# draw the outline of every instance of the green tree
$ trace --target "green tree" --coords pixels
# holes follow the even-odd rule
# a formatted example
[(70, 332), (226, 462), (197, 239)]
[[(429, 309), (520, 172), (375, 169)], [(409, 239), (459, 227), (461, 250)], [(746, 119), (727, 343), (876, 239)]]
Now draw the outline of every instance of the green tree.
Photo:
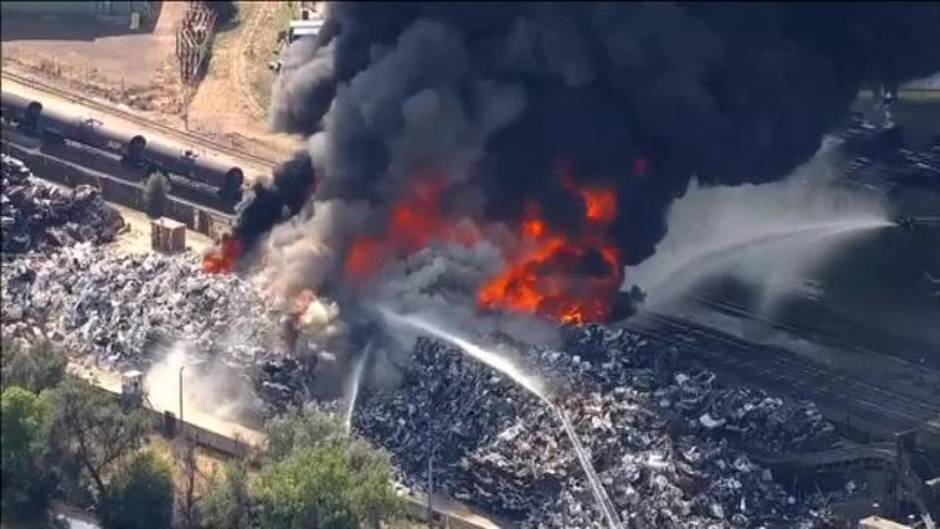
[(326, 442), (310, 446), (298, 447), (284, 459), (265, 468), (254, 488), (258, 524), (262, 527), (276, 527), (286, 529), (351, 529), (370, 523), (377, 528), (380, 520), (396, 515), (400, 507), (399, 500), (392, 487), (388, 461), (363, 441), (359, 441), (355, 450), (341, 443)]
[(266, 424), (267, 442), (266, 455), (268, 459), (276, 462), (285, 458), (296, 448), (313, 446), (323, 443), (334, 443), (344, 441), (346, 437), (342, 420), (338, 415), (313, 406), (301, 410), (294, 408), (272, 419)]
[(348, 493), (352, 486), (352, 477), (344, 451), (337, 445), (323, 445), (299, 449), (281, 461), (264, 469), (255, 491), (257, 506), (258, 525), (265, 528), (296, 529), (355, 529), (357, 525)]
[(148, 451), (142, 451), (134, 454), (128, 463), (119, 469), (108, 484), (108, 501), (104, 509), (102, 521), (106, 529), (169, 529), (172, 523), (174, 498), (172, 474), (169, 464)]
[(199, 478), (205, 478), (200, 470), (196, 453), (196, 443), (191, 439), (184, 439), (182, 443), (177, 444), (174, 450), (174, 460), (177, 465), (179, 480), (177, 490), (177, 510), (180, 529), (196, 529), (201, 527), (199, 519), (199, 506), (204, 496), (205, 488), (199, 486)]
[(145, 183), (144, 196), (145, 209), (148, 215), (152, 218), (158, 218), (164, 215), (169, 187), (169, 182), (166, 175), (160, 171), (152, 172)]
[(67, 360), (64, 354), (48, 340), (42, 339), (32, 343), (19, 339), (2, 342), (2, 384), (4, 388), (11, 386), (19, 386), (33, 392), (37, 393), (44, 389), (57, 385), (63, 378), (66, 370)]
[(107, 504), (108, 496), (107, 480), (124, 458), (139, 448), (150, 425), (146, 417), (138, 409), (125, 413), (113, 398), (82, 380), (75, 377), (67, 377), (58, 387), (43, 394), (43, 398), (48, 400), (48, 437), (54, 444), (54, 450), (62, 467), (76, 466), (79, 470), (79, 477), (90, 482), (92, 497), (99, 511)]
[(250, 522), (250, 515), (252, 504), (252, 500), (249, 493), (247, 467), (244, 462), (237, 461), (228, 463), (223, 467), (222, 472), (215, 475), (207, 493), (203, 498), (200, 507), (200, 512), (203, 524), (208, 529), (248, 529)]
[(49, 477), (42, 462), (46, 449), (45, 436), (43, 430), (46, 412), (45, 408), (37, 395), (21, 387), (11, 386), (2, 391), (2, 429), (0, 433), (2, 444), (2, 486), (4, 507), (30, 514), (35, 514), (44, 512), (48, 495)]
[(354, 511), (359, 519), (377, 529), (380, 527), (380, 520), (392, 518), (401, 514), (403, 507), (402, 501), (391, 485), (393, 478), (390, 458), (387, 452), (377, 449), (365, 440), (356, 438), (350, 441), (346, 449), (348, 460), (353, 473), (353, 485), (350, 492), (350, 498)]

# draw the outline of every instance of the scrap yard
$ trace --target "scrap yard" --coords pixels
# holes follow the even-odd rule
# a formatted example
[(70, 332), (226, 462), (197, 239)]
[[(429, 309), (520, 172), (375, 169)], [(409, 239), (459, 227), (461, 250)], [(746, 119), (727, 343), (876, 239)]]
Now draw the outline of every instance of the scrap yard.
[[(53, 350), (66, 358), (68, 376), (90, 381), (128, 417), (145, 409), (150, 426), (141, 451), (170, 442), (172, 472), (168, 528), (222, 528), (215, 488), (245, 500), (238, 528), (321, 527), (319, 505), (300, 515), (276, 510), (331, 498), (328, 472), (295, 469), (291, 492), (269, 493), (279, 474), (337, 447), (357, 473), (342, 488), (368, 482), (373, 492), (337, 492), (344, 527), (442, 527), (546, 529), (847, 529), (885, 527), (936, 529), (940, 516), (940, 95), (940, 55), (924, 42), (940, 25), (937, 5), (762, 5), (748, 11), (718, 4), (478, 4), (199, 2), (4, 3), (0, 207), (4, 416), (19, 396), (9, 382), (22, 374), (21, 351)], [(116, 527), (108, 500), (131, 455), (110, 459), (118, 471), (56, 470), (41, 479), (81, 479), (42, 487), (62, 512), (83, 511), (103, 529)], [(194, 478), (188, 445), (218, 466)], [(148, 49), (136, 64), (119, 49), (132, 43)], [(392, 490), (404, 507), (389, 508), (382, 487)], [(241, 468), (244, 492), (229, 491), (237, 468)], [(26, 505), (31, 488), (3, 505)], [(4, 487), (14, 473), (4, 448)], [(50, 389), (21, 383), (39, 399)]]

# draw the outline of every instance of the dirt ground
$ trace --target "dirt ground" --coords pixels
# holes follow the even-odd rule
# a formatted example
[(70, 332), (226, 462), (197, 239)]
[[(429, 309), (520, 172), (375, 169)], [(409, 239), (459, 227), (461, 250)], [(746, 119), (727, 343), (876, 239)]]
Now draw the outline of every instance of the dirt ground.
[(201, 83), (189, 109), (189, 129), (201, 133), (228, 136), (235, 134), (258, 141), (271, 152), (286, 157), (302, 144), (298, 136), (271, 133), (268, 129), (266, 117), (274, 75), (267, 67), (267, 63), (275, 59), (277, 32), (287, 28), (294, 7), (285, 2), (244, 1), (238, 3), (238, 20), (217, 33), (213, 45), (212, 57), (207, 74)]
[(186, 2), (158, 2), (159, 13), (152, 25), (133, 32), (124, 26), (91, 18), (31, 17), (6, 14), (2, 19), (2, 64), (4, 70), (37, 77), (72, 91), (124, 104), (134, 110), (156, 113), (170, 126), (191, 131), (272, 159), (285, 159), (303, 143), (299, 137), (268, 132), (266, 116), (273, 74), (266, 66), (274, 57), (278, 30), (286, 28), (297, 3), (238, 1), (239, 14), (235, 20), (218, 29), (206, 76), (198, 88), (186, 114), (182, 102), (182, 94), (175, 54), (175, 31), (185, 12)]
[(2, 22), (2, 59), (4, 69), (25, 70), (58, 80), (76, 89), (124, 102), (142, 110), (175, 111), (178, 106), (178, 83), (175, 79), (175, 27), (182, 18), (187, 4), (181, 2), (157, 2), (158, 15), (156, 20), (136, 31), (131, 31), (128, 26), (98, 20), (93, 17), (70, 17), (25, 15), (20, 13), (5, 13)]
[[(125, 227), (113, 244), (118, 251), (130, 254), (145, 254), (151, 252), (150, 227), (150, 219), (145, 213), (112, 203), (108, 203), (119, 211), (125, 220)], [(200, 255), (214, 244), (211, 238), (198, 232), (186, 229), (186, 245), (188, 249)]]

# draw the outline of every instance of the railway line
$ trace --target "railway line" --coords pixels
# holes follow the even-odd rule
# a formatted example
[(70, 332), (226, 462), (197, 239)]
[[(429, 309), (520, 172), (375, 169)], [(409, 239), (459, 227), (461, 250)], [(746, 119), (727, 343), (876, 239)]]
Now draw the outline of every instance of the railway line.
[[(806, 337), (815, 342), (840, 347), (864, 355), (876, 355), (888, 361), (903, 365), (910, 365), (917, 359), (913, 353), (904, 354), (904, 348), (891, 348), (868, 344), (863, 346), (856, 343), (850, 344), (839, 343), (838, 338), (831, 336), (820, 329), (801, 327), (783, 321), (758, 314), (738, 303), (700, 295), (692, 295), (687, 299), (704, 307), (733, 316), (757, 321), (779, 330), (785, 331), (792, 334)], [(940, 367), (940, 359), (928, 357), (921, 360), (922, 363), (935, 369)]]
[(865, 432), (875, 437), (889, 439), (896, 433), (918, 427), (940, 434), (936, 419), (940, 416), (940, 403), (915, 398), (902, 392), (861, 380), (842, 371), (808, 360), (780, 347), (754, 344), (714, 329), (657, 313), (645, 312), (633, 317), (624, 324), (628, 328), (674, 345), (723, 376), (800, 398), (812, 399), (828, 419), (851, 429)]
[(208, 138), (204, 136), (172, 127), (156, 120), (139, 115), (79, 94), (74, 93), (39, 80), (4, 70), (1, 75), (4, 80), (8, 79), (20, 84), (65, 100), (94, 110), (106, 114), (114, 115), (124, 120), (165, 135), (170, 138), (175, 138), (196, 146), (225, 154), (234, 158), (249, 161), (260, 167), (270, 169), (279, 164), (276, 160), (227, 145)]

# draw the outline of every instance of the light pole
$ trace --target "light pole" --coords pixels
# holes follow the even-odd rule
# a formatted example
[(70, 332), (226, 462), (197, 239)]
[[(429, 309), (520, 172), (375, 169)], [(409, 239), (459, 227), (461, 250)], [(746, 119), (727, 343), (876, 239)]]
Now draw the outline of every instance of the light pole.
[(185, 366), (180, 366), (179, 373), (179, 414), (180, 426), (182, 432), (183, 430), (183, 373)]

